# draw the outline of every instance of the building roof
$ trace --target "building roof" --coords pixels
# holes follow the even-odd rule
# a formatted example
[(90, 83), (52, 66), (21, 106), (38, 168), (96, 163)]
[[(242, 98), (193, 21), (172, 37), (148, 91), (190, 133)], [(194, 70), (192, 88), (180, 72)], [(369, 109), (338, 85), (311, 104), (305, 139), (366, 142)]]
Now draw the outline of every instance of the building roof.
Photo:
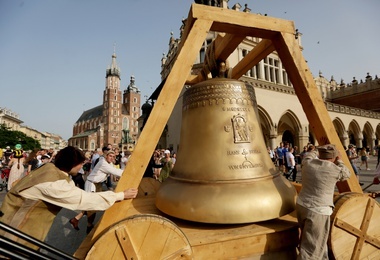
[(70, 139), (84, 137), (88, 136), (98, 131), (96, 130), (98, 129), (90, 129), (90, 130), (80, 133), (70, 138)]
[(82, 114), (76, 122), (77, 123), (81, 122), (82, 121), (86, 121), (94, 118), (101, 117), (103, 113), (103, 105), (99, 105), (99, 106), (92, 108), (83, 112)]

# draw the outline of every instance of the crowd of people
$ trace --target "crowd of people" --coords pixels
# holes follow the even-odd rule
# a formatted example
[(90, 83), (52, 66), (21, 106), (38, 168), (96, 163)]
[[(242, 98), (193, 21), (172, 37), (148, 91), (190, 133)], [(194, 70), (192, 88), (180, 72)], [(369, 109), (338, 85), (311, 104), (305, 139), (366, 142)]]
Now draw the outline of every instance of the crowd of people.
[(307, 151), (312, 147), (311, 143), (304, 147), (303, 151), (299, 152), (297, 146), (290, 146), (290, 144), (286, 142), (280, 142), (279, 146), (273, 149), (267, 147), (268, 154), (275, 165), (284, 176), (288, 179), (296, 182), (297, 176), (301, 163), (302, 159)]
[[(67, 146), (53, 155), (50, 162), (40, 165), (20, 179), (12, 184), (3, 201), (0, 211), (0, 221), (29, 235), (42, 241), (45, 239), (54, 219), (62, 207), (72, 210), (84, 211), (88, 212), (105, 210), (110, 207), (116, 202), (126, 199), (131, 199), (137, 196), (138, 187), (132, 187), (120, 192), (115, 192), (110, 190), (95, 192), (88, 192), (80, 188), (74, 183), (73, 179), (88, 161), (83, 151), (77, 148), (71, 146)], [(0, 231), (0, 235), (19, 243), (27, 245), (31, 248), (39, 248), (22, 239), (14, 236), (4, 231)], [(99, 158), (98, 165), (102, 165), (103, 158)], [(12, 155), (16, 157), (18, 153), (16, 148)], [(87, 178), (90, 178), (92, 172), (90, 172)], [(112, 153), (108, 150), (107, 155)], [(94, 183), (96, 187), (99, 184)], [(108, 165), (115, 169), (112, 165)]]
[[(86, 156), (86, 162), (77, 176), (80, 180), (81, 185), (78, 185), (78, 181), (74, 180), (76, 184), (87, 192), (99, 192), (103, 190), (105, 185), (109, 190), (113, 190), (113, 183), (117, 181), (121, 176), (132, 153), (130, 151), (120, 152), (118, 148), (112, 148), (111, 144), (100, 149), (97, 149), (94, 154)], [(167, 179), (175, 163), (176, 155), (168, 149), (156, 149), (143, 176), (144, 177), (150, 177), (162, 182)], [(96, 214), (94, 211), (83, 211), (70, 220), (70, 222), (74, 229), (79, 230), (79, 221), (83, 216), (87, 216), (87, 227), (86, 232), (88, 233), (92, 230)], [(81, 182), (85, 179), (84, 184)], [(85, 176), (84, 178), (80, 177)]]
[(21, 144), (16, 144), (13, 150), (10, 146), (6, 146), (4, 151), (0, 148), (1, 152), (0, 157), (0, 166), (2, 169), (7, 168), (9, 169), (9, 173), (7, 177), (7, 191), (12, 187), (12, 185), (23, 177), (27, 175), (32, 171), (45, 164), (54, 160), (55, 153), (54, 149), (35, 149), (31, 151), (24, 151)]
[[(84, 157), (84, 161), (81, 167), (78, 168), (77, 174), (69, 175), (75, 186), (86, 192), (100, 192), (108, 190), (113, 191), (115, 184), (122, 175), (132, 153), (131, 151), (120, 151), (118, 147), (114, 147), (110, 144), (101, 148), (99, 148), (94, 151), (84, 151), (80, 150)], [(52, 149), (37, 149), (27, 152), (23, 151), (21, 145), (17, 144), (12, 150), (8, 145), (2, 155), (1, 163), (6, 167), (10, 168), (8, 179), (7, 190), (10, 190), (20, 180), (45, 164), (50, 162), (54, 164), (57, 152)], [(153, 154), (146, 170), (144, 176), (154, 178), (158, 181), (162, 182), (166, 180), (174, 166), (176, 159), (176, 154), (168, 149), (156, 149)], [(91, 231), (94, 225), (96, 211), (83, 211), (70, 220), (70, 223), (74, 229), (79, 230), (79, 221), (83, 216), (87, 216), (87, 234)]]
[[(306, 153), (310, 151), (315, 148), (313, 144), (310, 143), (303, 147), (303, 151), (298, 151), (298, 146), (290, 146), (290, 144), (286, 142), (280, 142), (279, 146), (278, 146), (273, 149), (267, 147), (268, 154), (275, 165), (284, 176), (290, 180), (295, 182), (297, 177), (297, 172), (300, 171), (302, 161)], [(369, 171), (371, 170), (368, 166), (368, 161), (372, 157), (370, 156), (377, 157), (377, 166), (380, 161), (380, 145), (376, 146), (373, 151), (368, 147), (357, 148), (355, 145), (351, 144), (344, 148), (346, 153), (357, 178), (359, 178), (359, 170), (365, 170)], [(359, 185), (364, 185), (361, 181)]]
[[(73, 228), (79, 230), (78, 223), (83, 216), (87, 216), (87, 233), (92, 232), (96, 211), (104, 211), (118, 201), (135, 198), (138, 192), (137, 187), (132, 187), (120, 192), (114, 192), (112, 184), (121, 177), (132, 153), (128, 151), (121, 152), (110, 145), (94, 151), (86, 151), (70, 146), (58, 151), (41, 149), (27, 153), (23, 151), (21, 145), (16, 145), (12, 151), (8, 146), (2, 155), (2, 163), (11, 167), (11, 173), (9, 177), (9, 188), (0, 210), (0, 221), (43, 241), (47, 234), (55, 217), (62, 207), (81, 212), (69, 221)], [(350, 172), (341, 159), (341, 154), (332, 143), (317, 147), (309, 143), (300, 153), (296, 146), (290, 146), (287, 142), (282, 142), (273, 150), (268, 147), (268, 153), (273, 162), (284, 175), (288, 179), (295, 181), (297, 176), (297, 172), (301, 171), (302, 177), (302, 188), (297, 198), (296, 207), (297, 218), (301, 231), (299, 250), (299, 259), (327, 259), (327, 241), (330, 225), (330, 216), (334, 209), (333, 198), (336, 182), (347, 180), (350, 176)], [(162, 182), (169, 177), (176, 162), (176, 155), (170, 149), (157, 149), (153, 153), (143, 177), (150, 177)], [(369, 170), (367, 163), (370, 152), (366, 149), (361, 149), (367, 152), (357, 152), (356, 147), (350, 144), (347, 149), (346, 153), (354, 169), (355, 174), (359, 174), (356, 167), (359, 162)], [(0, 236), (4, 236), (34, 248), (34, 246), (1, 231)], [(380, 166), (377, 170), (380, 178)]]
[(176, 153), (173, 152), (168, 149), (156, 149), (153, 154), (153, 155), (150, 160), (149, 164), (144, 175), (144, 177), (152, 177), (161, 182), (165, 181), (169, 176), (175, 164), (176, 160)]
[[(0, 148), (0, 168), (10, 168), (7, 184), (8, 191), (14, 183), (34, 170), (48, 162), (54, 162), (55, 156), (57, 152), (53, 149), (36, 149), (29, 151), (24, 151), (21, 145), (17, 144), (13, 149), (8, 145), (4, 150)], [(94, 167), (97, 161), (103, 155), (104, 151), (112, 150), (116, 154), (111, 163), (114, 168), (124, 170), (129, 159), (132, 153), (131, 151), (120, 151), (118, 147), (114, 148), (109, 144), (102, 148), (98, 148), (93, 151), (83, 151), (86, 158), (86, 163), (79, 171), (79, 175), (72, 177), (72, 178), (76, 185), (83, 189), (85, 184), (86, 179)], [(170, 149), (156, 149), (153, 154), (145, 173), (143, 177), (151, 177), (156, 179), (161, 182), (165, 180), (169, 175), (176, 161), (176, 154)], [(104, 183), (109, 190), (112, 190), (119, 177), (108, 174), (107, 179)]]

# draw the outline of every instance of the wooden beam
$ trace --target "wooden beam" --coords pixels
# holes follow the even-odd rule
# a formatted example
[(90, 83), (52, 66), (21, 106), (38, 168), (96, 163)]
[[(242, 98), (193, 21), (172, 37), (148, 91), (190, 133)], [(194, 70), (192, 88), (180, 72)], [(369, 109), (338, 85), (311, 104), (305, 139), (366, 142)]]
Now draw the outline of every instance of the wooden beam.
[[(115, 191), (119, 192), (131, 187), (138, 187), (150, 159), (173, 109), (183, 87), (186, 79), (183, 75), (189, 74), (195, 59), (211, 26), (212, 22), (208, 21), (196, 20), (188, 34), (186, 41), (181, 42), (177, 58), (172, 69), (154, 106), (129, 162), (126, 167)], [(103, 231), (113, 224), (125, 218), (126, 214), (133, 200), (126, 200), (121, 202), (116, 203), (105, 212), (102, 218), (91, 233), (87, 236), (78, 249), (75, 254), (76, 257), (83, 259), (93, 244)]]
[(199, 75), (189, 75), (185, 83), (187, 85), (193, 85), (198, 83), (202, 81), (201, 79), (204, 78), (200, 75), (202, 74), (197, 74)]
[[(180, 50), (183, 46), (186, 41), (187, 40), (190, 33), (193, 28), (193, 26), (196, 20), (197, 20), (193, 15), (193, 4), (190, 8), (186, 22), (186, 24), (181, 36), (181, 40), (178, 49)], [(178, 51), (177, 56), (179, 53)]]
[[(294, 22), (276, 18), (248, 13), (240, 12), (226, 9), (195, 4), (192, 4), (191, 12), (188, 15), (194, 19), (201, 19), (214, 21), (211, 28), (212, 31), (217, 31), (226, 33), (226, 35), (221, 37), (220, 33), (215, 40), (215, 60), (226, 60), (229, 56), (245, 38), (247, 36), (257, 36), (261, 38), (271, 38), (275, 36), (278, 31), (283, 31), (295, 34)], [(235, 66), (234, 73), (243, 75), (248, 69), (248, 64), (256, 64), (261, 60), (260, 57), (264, 58), (270, 53), (269, 50), (274, 50), (273, 45), (265, 40), (256, 52), (251, 54), (253, 56), (257, 55), (262, 52), (263, 55), (257, 56), (259, 60), (250, 62), (249, 59), (244, 59), (239, 66)], [(188, 85), (193, 85), (205, 80), (204, 73), (200, 73), (196, 76), (190, 75), (185, 83)], [(239, 77), (233, 76), (234, 79)], [(262, 47), (264, 48), (263, 50), (259, 49)]]
[(233, 69), (232, 72), (232, 78), (234, 79), (238, 79), (245, 73), (250, 69), (256, 65), (263, 59), (266, 57), (275, 50), (275, 48), (271, 40), (263, 39), (260, 43), (256, 45), (256, 47), (249, 52)]
[(246, 37), (245, 35), (226, 34), (223, 36), (220, 34), (216, 37), (215, 42), (215, 59), (218, 60), (227, 60), (230, 55), (239, 45)]
[[(214, 41), (215, 46), (214, 57), (215, 60), (227, 60), (227, 59), (230, 55), (238, 46), (245, 38), (245, 36), (241, 35), (226, 34), (224, 35), (218, 34)], [(203, 76), (206, 74), (201, 72), (197, 75), (190, 75), (187, 80), (186, 83), (188, 85), (193, 85), (205, 80), (207, 79)], [(202, 71), (206, 71), (206, 68), (203, 68)]]
[(260, 33), (260, 38), (266, 38), (263, 36), (272, 32), (281, 32), (295, 34), (295, 29), (293, 21), (256, 14), (237, 11), (229, 9), (214, 7), (196, 4), (192, 4), (192, 17), (204, 20), (210, 20), (214, 22), (211, 28), (212, 31), (224, 32), (234, 34), (243, 34), (246, 36), (257, 33)]
[(306, 115), (308, 119), (311, 129), (316, 136), (318, 143), (322, 145), (329, 143), (335, 144), (340, 152), (345, 165), (351, 169), (351, 178), (344, 182), (338, 182), (337, 186), (340, 192), (345, 192), (349, 191), (363, 193), (363, 192), (353, 171), (342, 144), (337, 134), (331, 119), (329, 115), (323, 100), (305, 60), (304, 59), (297, 41), (292, 33), (279, 33), (277, 38), (273, 39), (273, 44), (274, 44), (281, 60), (293, 85), (294, 89)]

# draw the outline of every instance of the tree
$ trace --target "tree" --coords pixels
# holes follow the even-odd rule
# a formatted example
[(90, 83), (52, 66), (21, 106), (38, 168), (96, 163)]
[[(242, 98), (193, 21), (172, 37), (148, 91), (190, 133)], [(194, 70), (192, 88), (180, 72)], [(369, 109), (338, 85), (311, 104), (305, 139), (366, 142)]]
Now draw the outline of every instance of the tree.
[(25, 150), (32, 150), (36, 148), (40, 149), (41, 147), (39, 141), (32, 138), (19, 131), (13, 131), (4, 124), (0, 124), (0, 147), (2, 148), (6, 148), (4, 147), (9, 146), (13, 149), (16, 144), (21, 144), (24, 151)]

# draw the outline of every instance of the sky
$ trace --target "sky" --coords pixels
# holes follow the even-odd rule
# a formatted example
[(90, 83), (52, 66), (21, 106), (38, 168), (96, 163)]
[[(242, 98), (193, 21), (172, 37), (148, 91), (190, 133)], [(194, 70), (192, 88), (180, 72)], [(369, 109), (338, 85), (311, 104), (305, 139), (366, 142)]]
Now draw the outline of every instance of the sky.
[[(117, 56), (117, 63), (121, 70), (121, 89), (125, 90), (130, 81), (130, 77), (134, 75), (136, 86), (141, 90), (142, 104), (160, 83), (161, 57), (168, 52), (168, 46), (171, 33), (178, 39), (182, 19), (186, 19), (193, 0), (13, 0), (0, 0), (0, 107), (9, 109), (18, 114), (24, 125), (40, 131), (57, 134), (66, 140), (72, 136), (73, 125), (84, 111), (102, 104), (102, 97), (105, 86), (106, 69), (110, 66), (114, 49)], [(302, 35), (303, 54), (314, 77), (321, 71), (323, 76), (329, 80), (333, 76), (336, 81), (351, 82), (354, 76), (358, 80), (365, 78), (367, 74), (380, 76), (380, 14), (380, 0), (320, 0), (316, 1), (296, 0), (246, 0), (242, 2), (229, 0), (229, 8), (238, 3), (243, 6), (247, 3), (252, 12), (294, 21), (296, 27)]]

